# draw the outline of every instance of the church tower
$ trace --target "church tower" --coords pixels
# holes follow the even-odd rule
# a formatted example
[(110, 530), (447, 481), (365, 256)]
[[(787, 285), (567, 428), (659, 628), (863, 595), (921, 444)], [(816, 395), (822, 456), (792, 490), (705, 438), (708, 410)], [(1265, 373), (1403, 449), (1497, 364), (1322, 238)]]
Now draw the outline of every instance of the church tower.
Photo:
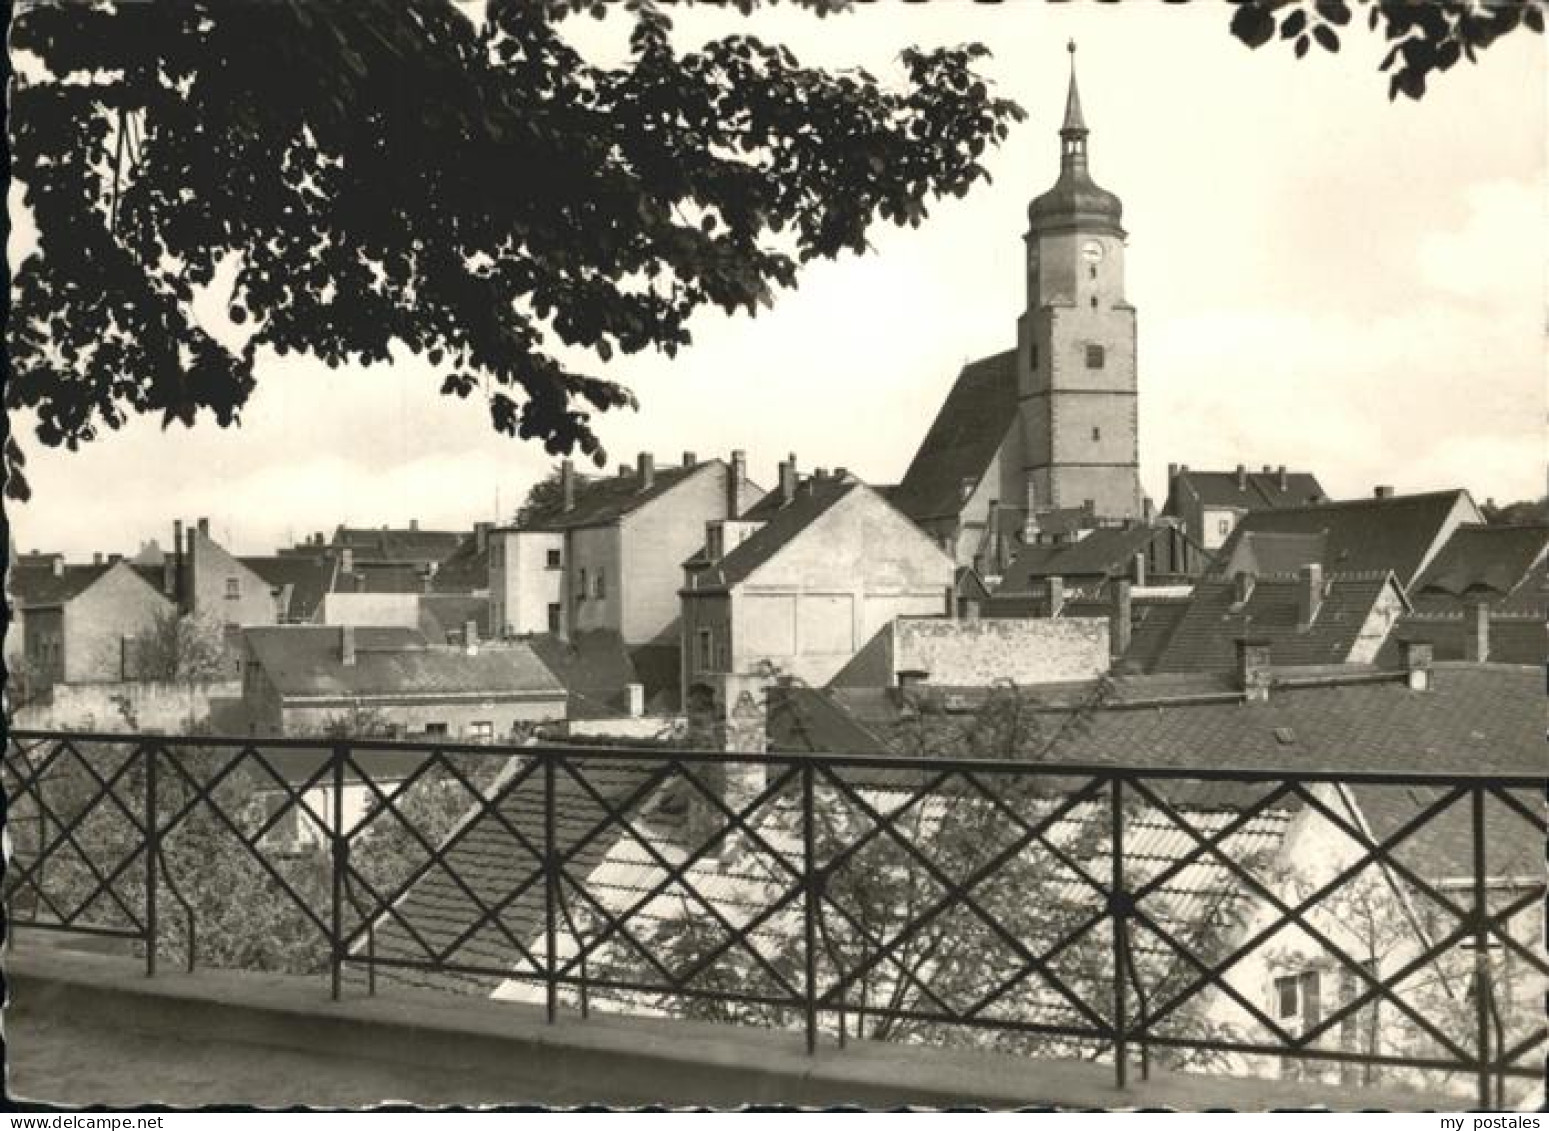
[(1031, 202), (1026, 243), (1027, 311), (1019, 318), (1016, 362), (1028, 525), (1033, 528), (1037, 511), (1091, 506), (1098, 517), (1111, 519), (1142, 518), (1142, 497), (1138, 473), (1136, 311), (1124, 298), (1125, 235), (1119, 198), (1095, 184), (1088, 173), (1087, 138), (1076, 79), (1072, 41), (1070, 83), (1061, 137), (1061, 171), (1054, 186)]

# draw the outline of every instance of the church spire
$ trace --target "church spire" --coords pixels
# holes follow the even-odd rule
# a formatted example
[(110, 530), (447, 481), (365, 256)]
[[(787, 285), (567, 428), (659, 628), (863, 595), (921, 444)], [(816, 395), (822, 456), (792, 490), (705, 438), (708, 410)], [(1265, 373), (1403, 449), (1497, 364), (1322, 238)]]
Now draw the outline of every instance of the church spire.
[(1075, 65), (1076, 42), (1072, 39), (1068, 43), (1068, 48), (1071, 58), (1069, 87), (1064, 122), (1061, 132), (1062, 136), (1068, 139), (1075, 137), (1085, 137), (1088, 131), (1083, 118), (1076, 76)]

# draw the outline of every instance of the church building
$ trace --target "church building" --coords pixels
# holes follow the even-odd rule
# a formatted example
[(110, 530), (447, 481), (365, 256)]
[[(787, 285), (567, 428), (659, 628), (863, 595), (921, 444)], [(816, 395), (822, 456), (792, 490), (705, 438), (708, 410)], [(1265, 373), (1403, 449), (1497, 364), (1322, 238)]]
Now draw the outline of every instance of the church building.
[(1018, 320), (1017, 347), (965, 365), (891, 500), (937, 540), (959, 562), (996, 575), (1021, 543), (1036, 541), (1040, 529), (1064, 529), (1146, 518), (1138, 473), (1136, 314), (1124, 292), (1125, 233), (1120, 198), (1096, 185), (1088, 171), (1088, 131), (1082, 114), (1071, 43), (1072, 70), (1061, 136), (1060, 172), (1055, 185), (1030, 203), (1025, 241), (1026, 309)]

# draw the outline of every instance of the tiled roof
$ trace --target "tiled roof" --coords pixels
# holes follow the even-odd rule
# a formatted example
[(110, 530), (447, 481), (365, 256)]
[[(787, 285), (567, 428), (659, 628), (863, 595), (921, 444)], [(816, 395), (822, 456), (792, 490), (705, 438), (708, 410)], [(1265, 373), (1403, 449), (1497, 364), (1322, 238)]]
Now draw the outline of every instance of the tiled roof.
[(1246, 567), (1238, 562), (1237, 549), (1249, 538), (1262, 532), (1325, 536), (1321, 565), (1330, 573), (1393, 571), (1402, 586), (1408, 586), (1426, 561), (1426, 556), (1444, 531), (1450, 515), (1468, 493), (1456, 490), (1422, 494), (1324, 503), (1311, 506), (1250, 512), (1239, 522), (1218, 555), (1212, 572), (1226, 577)]
[(487, 537), (481, 550), (479, 537), (476, 533), (465, 536), (455, 551), (440, 563), (431, 581), (431, 587), (436, 593), (471, 593), (488, 590), (490, 585), (488, 541)]
[(1156, 601), (1134, 601), (1132, 605), (1132, 627), (1130, 647), (1120, 659), (1142, 672), (1155, 671), (1159, 660), (1178, 626), (1187, 614), (1190, 603), (1188, 599), (1169, 599)]
[(1210, 472), (1189, 469), (1179, 473), (1172, 491), (1192, 493), (1203, 506), (1240, 508), (1248, 510), (1275, 509), (1300, 506), (1328, 498), (1314, 475), (1302, 472), (1287, 472), (1283, 490), (1278, 472), (1246, 472), (1241, 481), (1235, 472)]
[(1448, 612), (1461, 610), (1469, 601), (1484, 600), (1501, 611), (1541, 612), (1549, 595), (1545, 588), (1546, 566), (1549, 562), (1549, 525), (1493, 526), (1469, 524), (1458, 527), (1412, 587), (1411, 598), (1417, 612)]
[(551, 531), (610, 524), (660, 497), (693, 474), (719, 461), (709, 461), (690, 467), (671, 464), (659, 465), (654, 469), (652, 487), (647, 490), (640, 490), (638, 476), (633, 473), (608, 477), (592, 477), (577, 473), (575, 477), (575, 506), (567, 512), (557, 502), (546, 507), (536, 508), (523, 515), (514, 529)]
[(356, 562), (349, 573), (340, 568), (332, 573), (332, 592), (345, 593), (423, 593), (426, 589), (429, 566), (402, 562)]
[(1018, 404), (1016, 350), (1009, 350), (968, 364), (963, 368), (901, 482), (889, 497), (894, 506), (917, 521), (959, 514), (963, 501), (963, 483), (977, 485), (1016, 420)]
[(791, 687), (770, 690), (766, 727), (770, 747), (773, 751), (808, 753), (883, 754), (891, 752), (887, 742), (862, 723), (853, 713), (840, 706), (833, 693), (805, 687)]
[[(759, 810), (752, 823), (760, 841), (739, 832), (727, 836), (724, 851), (688, 862), (690, 843), (679, 826), (645, 824), (643, 840), (621, 835), (585, 880), (585, 890), (607, 916), (623, 916), (636, 939), (660, 938), (688, 915), (718, 938), (723, 932), (699, 899), (737, 929), (763, 914), (801, 871), (800, 815), (789, 792)], [(1112, 867), (1102, 846), (1111, 814), (1107, 805), (1086, 801), (1051, 822), (1043, 835), (1070, 863), (1026, 866), (1016, 882), (1035, 883), (1047, 915), (1021, 918), (1017, 933), (1046, 932), (1048, 937), (1033, 941), (1033, 951), (1051, 948), (1064, 928), (1102, 910), (1102, 887)], [(1208, 856), (1197, 858), (1143, 898), (1142, 911), (1175, 936), (1186, 936), (1243, 890), (1227, 868)], [(1198, 843), (1156, 811), (1136, 806), (1125, 828), (1127, 875), (1137, 887), (1187, 855)], [(1078, 1024), (1080, 1017), (1069, 1001), (1037, 977), (1012, 978), (990, 1013), (1051, 1024)], [(970, 821), (982, 798), (936, 794), (907, 808), (899, 826), (929, 855), (941, 855), (936, 839), (949, 822)], [(1291, 819), (1285, 809), (1269, 809), (1221, 838), (1222, 850), (1248, 867), (1274, 857)], [(799, 946), (804, 924), (799, 903), (790, 903), (749, 933), (749, 945), (768, 958), (792, 953)], [(630, 943), (609, 941), (596, 948), (589, 961), (590, 977), (637, 981), (645, 967)], [(950, 929), (942, 936), (945, 952), (964, 945), (988, 968), (1010, 967), (989, 980), (996, 983), (1025, 965), (1018, 954), (1001, 951), (994, 937), (956, 940)], [(1141, 932), (1132, 952), (1142, 980), (1153, 987), (1184, 959)], [(1102, 1003), (1111, 988), (1105, 963), (1099, 982), (1075, 967), (1076, 946), (1065, 951), (1060, 979), (1082, 999)], [(594, 988), (591, 1003), (601, 1009), (651, 1013), (662, 1009), (658, 997)], [(861, 798), (880, 814), (904, 809), (912, 797), (906, 788), (862, 785)], [(780, 994), (778, 984), (755, 962), (738, 962), (744, 993)], [(1186, 815), (1203, 836), (1211, 836), (1233, 819), (1231, 812), (1188, 809)], [(541, 1001), (542, 986), (513, 980), (496, 993), (504, 1000)], [(1017, 798), (1022, 818), (1031, 824), (1055, 807), (1057, 798)], [(1012, 841), (1017, 827), (1009, 822), (991, 822), (987, 851)], [(884, 961), (874, 974), (872, 993), (885, 998), (895, 969)], [(852, 804), (822, 788), (816, 800), (840, 817)], [(987, 907), (995, 901), (996, 878), (978, 884), (974, 897)], [(567, 932), (561, 932), (558, 949), (563, 963), (578, 950)], [(687, 884), (672, 882), (663, 864), (684, 870)], [(1001, 890), (1018, 875), (1015, 862), (998, 878)], [(820, 962), (819, 978), (833, 977), (826, 959)], [(1102, 935), (1093, 935), (1089, 946), (1106, 947)], [(979, 921), (964, 910), (970, 934)], [(733, 944), (733, 961), (746, 953)]]
[[(511, 787), (510, 783), (521, 764), (515, 761), (488, 796), (505, 789), (495, 810), (501, 819), (477, 814), (442, 843), (447, 867), (430, 869), (395, 905), (394, 912), (378, 919), (374, 945), (378, 957), (427, 962), (426, 944), (441, 955), (480, 918), (481, 910), (449, 873), (456, 873), (488, 908), (505, 901), (499, 913), (445, 958), (446, 963), (511, 972), (525, 961), (511, 939), (524, 948), (540, 947), (533, 955), (541, 961), (546, 902), (541, 861), (522, 849), (502, 822), (511, 824), (541, 850), (544, 837), (545, 776), (534, 771)], [(554, 776), (554, 844), (567, 859), (566, 875), (584, 878), (602, 861), (619, 836), (616, 829), (605, 827), (595, 836), (608, 813), (592, 791), (611, 805), (620, 805), (649, 781), (653, 768), (645, 762), (589, 760), (577, 770), (561, 769)], [(503, 980), (500, 974), (434, 973), (388, 967), (378, 973), (384, 979), (410, 985), (475, 994), (490, 994)], [(561, 889), (573, 914), (587, 906), (563, 883)]]
[(1129, 527), (1102, 527), (1094, 529), (1075, 541), (1050, 544), (1036, 543), (1022, 547), (1004, 575), (998, 591), (1009, 595), (1052, 576), (1074, 578), (1107, 577), (1127, 574), (1136, 554), (1148, 549), (1154, 540), (1170, 533), (1167, 527), (1136, 524)]
[[(1466, 613), (1414, 614), (1401, 617), (1377, 657), (1378, 664), (1392, 667), (1400, 663), (1400, 642), (1405, 640), (1432, 644), (1435, 660), (1452, 661), (1464, 659), (1464, 638), (1474, 631), (1473, 615)], [(1491, 612), (1489, 629), (1489, 661), (1498, 663), (1542, 665), (1549, 662), (1549, 633), (1543, 613), (1523, 615)]]
[(332, 559), (295, 556), (268, 556), (264, 557), (242, 557), (238, 560), (274, 588), (284, 591), (288, 599), (286, 615), (292, 621), (311, 621), (329, 588), (336, 566)]
[(439, 563), (455, 552), (463, 536), (460, 532), (411, 529), (390, 529), (349, 528), (342, 525), (335, 530), (331, 545), (334, 550), (349, 548), (356, 562), (383, 562), (425, 564)]
[(1325, 579), (1322, 602), (1308, 629), (1298, 627), (1298, 601), (1302, 582), (1294, 576), (1258, 577), (1245, 604), (1238, 606), (1233, 581), (1202, 580), (1152, 665), (1159, 672), (1232, 670), (1236, 663), (1236, 638), (1246, 635), (1268, 642), (1272, 662), (1277, 665), (1338, 664), (1347, 660), (1369, 615), (1391, 580), (1385, 573), (1335, 576)]
[(748, 577), (801, 534), (805, 529), (854, 490), (870, 490), (854, 480), (829, 478), (824, 480), (808, 479), (800, 485), (793, 500), (784, 506), (766, 505), (776, 494), (772, 493), (751, 510), (748, 516), (764, 519), (764, 525), (728, 553), (717, 565), (705, 569), (697, 575), (696, 585), (700, 588), (716, 588), (736, 585)]
[(428, 648), (421, 633), (407, 628), (355, 628), (356, 663), (346, 666), (341, 661), (341, 629), (334, 626), (281, 626), (244, 629), (244, 635), (255, 662), (260, 664), (282, 697), (360, 697), (429, 694), (486, 693), (497, 696), (530, 693), (561, 695), (563, 688), (528, 646), (519, 642), (482, 647), (472, 656), (460, 649)]
[(1321, 531), (1314, 533), (1280, 533), (1269, 531), (1251, 531), (1243, 536), (1234, 547), (1231, 569), (1232, 573), (1244, 572), (1258, 575), (1296, 572), (1305, 565), (1323, 563), (1327, 557), (1327, 534)]
[[(1228, 677), (1217, 673), (1118, 677), (1105, 705), (1064, 734), (1050, 756), (1064, 761), (1211, 769), (1264, 767), (1306, 770), (1534, 774), (1544, 771), (1543, 670), (1525, 666), (1441, 664), (1434, 669), (1431, 690), (1412, 692), (1400, 677), (1367, 670), (1293, 684), (1286, 672), (1265, 702), (1245, 702)], [(900, 717), (896, 696), (885, 689), (835, 689), (825, 693), (874, 733)], [(1023, 688), (1035, 707), (1066, 707), (1089, 696), (1093, 683)]]
[(577, 719), (618, 717), (626, 713), (625, 686), (640, 681), (621, 635), (616, 630), (600, 629), (573, 634), (568, 641), (553, 635), (540, 635), (527, 638), (527, 643), (567, 690), (569, 707), (567, 717)]
[(7, 574), (7, 590), (19, 608), (60, 605), (66, 603), (83, 592), (113, 567), (104, 565), (64, 565), (57, 576), (49, 566), (40, 567), (16, 565)]
[(492, 636), (490, 625), (491, 608), (489, 598), (449, 593), (421, 594), (419, 601), (422, 624), (432, 640), (439, 642), (454, 634), (462, 641), (468, 621), (473, 621), (480, 640), (487, 640)]

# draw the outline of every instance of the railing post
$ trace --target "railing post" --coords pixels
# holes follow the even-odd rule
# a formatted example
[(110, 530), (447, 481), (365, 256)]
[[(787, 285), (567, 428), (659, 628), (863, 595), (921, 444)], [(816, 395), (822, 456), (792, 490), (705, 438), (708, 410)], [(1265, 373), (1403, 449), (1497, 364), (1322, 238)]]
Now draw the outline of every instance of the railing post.
[(1488, 978), (1486, 859), (1484, 820), (1484, 794), (1482, 785), (1475, 784), (1471, 792), (1472, 814), (1474, 922), (1475, 930), (1474, 989), (1477, 1029), (1478, 1085), (1480, 1106), (1485, 1109), (1491, 1108), (1492, 1089), (1489, 1066), (1490, 1046), (1489, 1023), (1486, 983)]
[(1124, 886), (1124, 869), (1122, 779), (1116, 774), (1110, 779), (1111, 869), (1110, 913), (1113, 945), (1113, 992), (1114, 1062), (1117, 1088), (1125, 1088), (1127, 1084), (1126, 988), (1128, 950), (1126, 933), (1127, 927), (1128, 896)]
[(146, 857), (145, 894), (146, 977), (152, 977), (156, 974), (158, 939), (157, 896), (157, 859), (160, 850), (159, 837), (156, 748), (154, 743), (148, 743), (142, 749), (145, 766), (145, 832), (144, 849)]
[(805, 958), (804, 991), (806, 1045), (809, 1055), (815, 1053), (817, 1045), (816, 969), (818, 894), (815, 860), (815, 841), (814, 772), (811, 760), (804, 760), (801, 765), (803, 865), (804, 889), (804, 954)]
[(553, 752), (546, 751), (539, 755), (543, 759), (544, 777), (544, 860), (545, 884), (545, 972), (547, 1021), (551, 1024), (556, 1021), (558, 1001), (557, 966), (557, 911), (559, 883), (556, 837), (555, 792), (555, 768)]
[(348, 847), (343, 828), (343, 797), (348, 749), (342, 742), (333, 747), (333, 788), (331, 826), (331, 896), (330, 983), (332, 1000), (338, 1001), (341, 997), (342, 973), (344, 958), (342, 923), (344, 874), (347, 861)]

